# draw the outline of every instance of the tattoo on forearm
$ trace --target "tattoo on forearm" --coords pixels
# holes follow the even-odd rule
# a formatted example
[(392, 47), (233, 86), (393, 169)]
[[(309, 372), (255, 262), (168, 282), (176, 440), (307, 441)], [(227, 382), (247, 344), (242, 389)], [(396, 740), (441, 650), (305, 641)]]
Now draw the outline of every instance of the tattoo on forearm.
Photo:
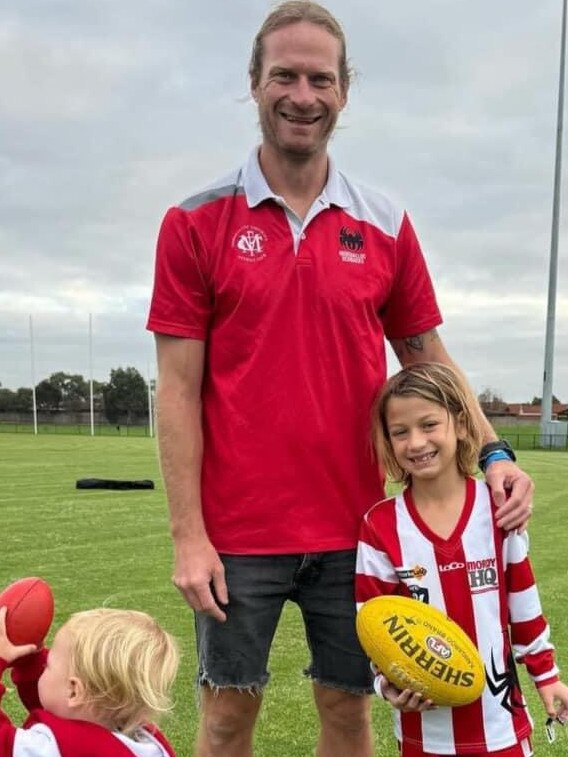
[(425, 348), (427, 339), (428, 341), (433, 342), (440, 340), (436, 329), (429, 330), (430, 331), (404, 339), (404, 344), (408, 352), (423, 352)]
[(409, 352), (422, 352), (424, 349), (424, 342), (423, 335), (418, 335), (403, 340), (405, 345), (405, 346)]

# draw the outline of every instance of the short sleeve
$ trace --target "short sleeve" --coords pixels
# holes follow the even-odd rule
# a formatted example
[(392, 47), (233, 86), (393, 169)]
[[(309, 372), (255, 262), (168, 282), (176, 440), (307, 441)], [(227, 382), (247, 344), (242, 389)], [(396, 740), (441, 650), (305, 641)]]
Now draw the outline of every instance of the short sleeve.
[(147, 326), (148, 330), (173, 336), (203, 340), (207, 337), (208, 325), (212, 311), (212, 297), (207, 283), (206, 260), (206, 251), (190, 213), (180, 208), (170, 208), (162, 221), (157, 243), (154, 277), (154, 283)]
[(436, 300), (433, 284), (418, 240), (408, 215), (404, 213), (395, 244), (396, 260), (396, 270), (391, 293), (382, 314), (385, 335), (389, 340), (403, 338), (426, 332), (442, 323), (442, 318)]

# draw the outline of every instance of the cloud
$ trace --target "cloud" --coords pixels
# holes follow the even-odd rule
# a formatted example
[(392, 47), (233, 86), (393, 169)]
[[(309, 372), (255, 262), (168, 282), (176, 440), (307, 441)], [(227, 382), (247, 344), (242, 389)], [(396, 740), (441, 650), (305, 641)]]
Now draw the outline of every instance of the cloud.
[[(29, 382), (29, 314), (36, 328), (38, 379), (56, 370), (88, 371), (85, 342), (89, 311), (96, 327), (96, 378), (105, 379), (113, 366), (137, 365), (144, 374), (153, 360), (152, 338), (144, 331), (156, 236), (164, 210), (241, 162), (259, 136), (254, 104), (247, 100), (247, 66), (253, 36), (273, 2), (256, 0), (240, 3), (169, 0), (115, 3), (111, 0), (22, 0), (0, 11), (0, 293), (0, 382), (13, 388)], [(557, 2), (436, 0), (377, 3), (373, 0), (334, 0), (328, 5), (344, 24), (352, 62), (358, 71), (342, 123), (330, 147), (338, 164), (353, 177), (382, 190), (409, 209), (426, 253), (445, 317), (443, 339), (478, 390), (491, 386), (514, 402), (541, 395), (548, 281), (561, 14)], [(566, 213), (561, 214), (556, 335), (555, 395), (568, 399), (568, 267), (566, 257)]]

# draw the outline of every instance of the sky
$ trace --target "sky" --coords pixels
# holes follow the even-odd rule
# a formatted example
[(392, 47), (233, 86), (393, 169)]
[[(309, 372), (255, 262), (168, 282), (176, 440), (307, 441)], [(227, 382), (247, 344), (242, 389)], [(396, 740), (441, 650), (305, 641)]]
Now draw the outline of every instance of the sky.
[[(0, 384), (11, 389), (37, 382), (59, 370), (105, 381), (112, 368), (134, 366), (147, 378), (155, 375), (154, 343), (145, 326), (152, 281), (156, 235), (165, 210), (242, 163), (260, 138), (254, 102), (248, 95), (247, 67), (253, 36), (274, 3), (264, 0), (80, 0), (22, 0), (0, 3)], [(561, 0), (329, 0), (327, 6), (343, 24), (356, 77), (330, 149), (338, 167), (354, 179), (382, 191), (409, 211), (429, 265), (444, 318), (440, 337), (477, 392), (489, 389), (509, 402), (523, 402), (542, 395), (550, 254), (562, 6)], [(568, 403), (568, 322), (567, 187), (562, 186), (566, 203), (561, 203), (555, 328), (554, 395)], [(397, 368), (391, 352), (389, 370)]]

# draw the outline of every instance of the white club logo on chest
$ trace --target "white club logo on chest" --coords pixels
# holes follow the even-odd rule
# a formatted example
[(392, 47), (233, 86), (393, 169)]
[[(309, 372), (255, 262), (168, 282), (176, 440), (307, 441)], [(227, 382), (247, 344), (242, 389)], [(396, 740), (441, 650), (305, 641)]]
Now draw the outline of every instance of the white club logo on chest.
[(260, 228), (247, 225), (240, 228), (234, 236), (232, 245), (237, 253), (238, 258), (246, 262), (258, 262), (267, 256), (266, 249), (267, 236)]

